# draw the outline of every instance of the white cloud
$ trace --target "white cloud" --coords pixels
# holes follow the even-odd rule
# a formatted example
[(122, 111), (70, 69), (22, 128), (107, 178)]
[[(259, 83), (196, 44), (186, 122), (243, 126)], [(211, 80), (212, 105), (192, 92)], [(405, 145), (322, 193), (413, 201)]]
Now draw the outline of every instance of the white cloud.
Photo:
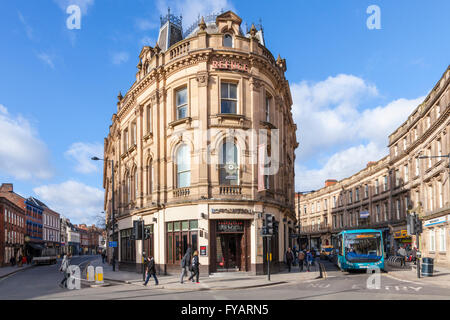
[(128, 61), (129, 57), (128, 53), (124, 52), (116, 52), (111, 55), (111, 60), (113, 64), (118, 65), (119, 65)]
[(146, 36), (144, 37), (140, 40), (141, 45), (146, 46), (153, 46), (151, 47), (155, 46), (156, 42), (153, 38)]
[(54, 0), (55, 4), (56, 3), (65, 13), (68, 6), (72, 5), (76, 5), (80, 7), (81, 11), (83, 14), (87, 14), (88, 10), (89, 7), (94, 5), (95, 0)]
[(52, 58), (49, 54), (42, 52), (44, 53), (37, 54), (37, 57), (43, 62), (48, 65), (53, 69), (55, 68), (53, 60), (53, 56)]
[(138, 29), (142, 31), (146, 31), (159, 28), (159, 24), (151, 21), (150, 19), (146, 19), (138, 18), (135, 20), (135, 24)]
[[(379, 96), (376, 86), (368, 83), (364, 79), (351, 75), (342, 74), (317, 83), (312, 83), (305, 81), (291, 86), (293, 101), (293, 111), (294, 121), (298, 124), (297, 138), (299, 142), (299, 147), (296, 151), (296, 189), (303, 191), (309, 189), (316, 189), (322, 187), (325, 180), (329, 178), (340, 179), (351, 175), (364, 168), (368, 161), (377, 161), (387, 154), (388, 136), (400, 125), (404, 122), (413, 110), (423, 101), (424, 97), (420, 97), (416, 99), (400, 99), (392, 101), (386, 105), (373, 108), (363, 108), (365, 102)], [(312, 169), (303, 164), (315, 163), (315, 168), (322, 164), (321, 169)]]
[(91, 187), (79, 182), (73, 180), (69, 180), (59, 184), (44, 185), (33, 189), (38, 198), (48, 205), (50, 208), (67, 217), (74, 223), (97, 223), (95, 218), (103, 209), (103, 202), (104, 192), (97, 188)]
[(20, 116), (13, 116), (9, 114), (6, 106), (0, 105), (0, 171), (3, 175), (21, 180), (42, 179), (49, 179), (53, 174), (53, 170), (49, 162), (49, 152), (44, 142), (40, 140), (36, 131), (31, 126), (28, 120)]
[(199, 15), (208, 15), (212, 13), (219, 13), (222, 9), (225, 11), (232, 10), (236, 12), (231, 2), (227, 0), (212, 0), (208, 1), (202, 0), (159, 0), (157, 6), (159, 10), (160, 14), (165, 15), (169, 6), (171, 9), (171, 13), (178, 16), (181, 14), (183, 18), (183, 23), (184, 29), (188, 28), (193, 22), (195, 22)]
[(23, 25), (28, 38), (31, 40), (33, 40), (34, 36), (33, 34), (33, 30), (32, 28), (27, 22), (21, 13), (22, 12), (18, 12), (18, 15), (19, 19)]
[(317, 190), (323, 187), (326, 179), (335, 179), (339, 180), (344, 178), (349, 177), (365, 167), (368, 162), (380, 160), (387, 155), (387, 148), (379, 146), (372, 142), (368, 143), (370, 144), (364, 145), (362, 144), (342, 150), (332, 155), (323, 167), (319, 169), (309, 169), (298, 161), (296, 162), (295, 173), (296, 187), (297, 185), (299, 191), (304, 191)]
[(103, 157), (103, 145), (99, 143), (89, 143), (77, 142), (73, 143), (65, 153), (65, 155), (76, 163), (75, 167), (75, 171), (85, 174), (97, 172), (99, 167), (99, 163), (91, 160), (91, 157), (97, 156), (98, 157)]

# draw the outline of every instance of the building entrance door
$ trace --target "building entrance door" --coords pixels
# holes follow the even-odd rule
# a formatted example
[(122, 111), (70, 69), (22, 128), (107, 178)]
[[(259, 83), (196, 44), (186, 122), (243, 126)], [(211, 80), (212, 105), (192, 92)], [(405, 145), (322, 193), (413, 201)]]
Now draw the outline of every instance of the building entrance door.
[(232, 234), (218, 234), (216, 237), (216, 247), (217, 253), (216, 255), (217, 271), (242, 271), (241, 266), (242, 256), (241, 243), (243, 237), (243, 233), (234, 233)]

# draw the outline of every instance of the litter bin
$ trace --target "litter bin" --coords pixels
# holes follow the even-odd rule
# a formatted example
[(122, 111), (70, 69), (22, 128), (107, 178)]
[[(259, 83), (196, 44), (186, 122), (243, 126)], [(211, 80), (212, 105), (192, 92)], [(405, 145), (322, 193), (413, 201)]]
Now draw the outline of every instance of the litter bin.
[(425, 277), (429, 277), (433, 276), (433, 265), (434, 259), (432, 258), (422, 258), (422, 275)]

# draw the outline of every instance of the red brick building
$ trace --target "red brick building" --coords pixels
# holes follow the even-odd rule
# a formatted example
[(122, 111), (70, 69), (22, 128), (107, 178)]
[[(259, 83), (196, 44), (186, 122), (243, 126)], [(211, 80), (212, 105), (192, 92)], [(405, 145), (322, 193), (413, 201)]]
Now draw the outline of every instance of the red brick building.
[(0, 265), (2, 266), (9, 265), (11, 257), (13, 257), (17, 260), (19, 256), (24, 254), (25, 250), (25, 224), (26, 218), (24, 209), (18, 206), (13, 202), (9, 200), (4, 196), (0, 196)]

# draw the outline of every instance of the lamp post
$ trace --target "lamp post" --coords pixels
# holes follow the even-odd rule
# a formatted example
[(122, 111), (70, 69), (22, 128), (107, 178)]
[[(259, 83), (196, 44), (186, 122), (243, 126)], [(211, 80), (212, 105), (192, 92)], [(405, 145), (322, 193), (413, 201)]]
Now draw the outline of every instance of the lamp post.
[[(115, 228), (115, 224), (114, 207), (114, 160), (101, 159), (97, 157), (92, 157), (91, 160), (96, 161), (102, 160), (106, 162), (106, 161), (110, 161), (111, 163), (111, 171), (112, 187), (111, 185), (112, 190), (112, 194), (111, 198), (112, 204), (111, 210), (112, 214), (112, 236), (114, 241)], [(115, 271), (115, 246), (113, 249), (113, 253), (112, 262), (113, 271)]]

